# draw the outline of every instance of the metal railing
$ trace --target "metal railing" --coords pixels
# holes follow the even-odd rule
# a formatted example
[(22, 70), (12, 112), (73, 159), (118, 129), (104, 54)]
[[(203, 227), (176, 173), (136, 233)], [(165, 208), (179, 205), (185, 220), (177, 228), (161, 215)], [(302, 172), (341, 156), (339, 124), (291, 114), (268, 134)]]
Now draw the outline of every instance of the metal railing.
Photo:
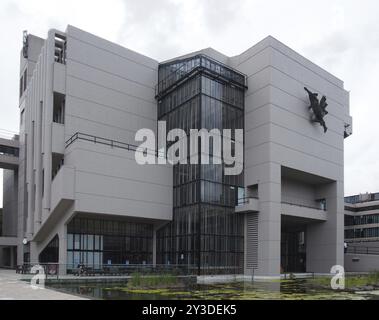
[[(204, 54), (200, 54), (193, 57), (183, 60), (183, 64), (179, 67), (174, 70), (170, 73), (163, 79), (159, 81), (155, 88), (155, 94), (158, 98), (162, 96), (167, 92), (170, 91), (172, 87), (175, 87), (182, 82), (182, 80), (199, 71), (207, 71), (215, 75), (219, 78), (232, 83), (238, 86), (246, 87), (246, 76), (238, 71), (215, 60)], [(190, 65), (185, 61), (193, 61), (195, 62)]]
[(292, 202), (283, 201), (280, 203), (285, 204), (295, 206), (306, 208), (318, 210), (322, 211), (326, 211), (326, 207), (325, 209), (315, 205), (315, 206), (301, 204)]
[(202, 266), (200, 269), (200, 275), (230, 275), (243, 274), (243, 267), (237, 266)]
[(44, 274), (46, 275), (46, 278), (52, 277), (57, 278), (59, 275), (59, 271), (60, 265), (57, 263), (34, 263), (36, 264), (24, 263), (26, 264), (18, 265), (16, 268), (16, 273), (24, 275), (34, 275), (35, 273), (36, 272), (32, 272), (32, 268), (37, 265), (42, 266), (44, 270)]
[(116, 264), (108, 265), (102, 264), (104, 265), (93, 266), (83, 265), (79, 265), (75, 267), (67, 265), (67, 273), (78, 276), (128, 276), (134, 273), (138, 273), (142, 275), (156, 275), (160, 274), (169, 273), (173, 275), (191, 275), (196, 273), (196, 266), (188, 265), (165, 265), (159, 264), (155, 265), (149, 264), (131, 264), (127, 265), (123, 264)]
[(345, 253), (360, 254), (366, 254), (375, 255), (379, 255), (379, 247), (360, 246), (348, 246), (346, 250), (345, 249)]
[[(76, 141), (79, 140), (88, 141), (96, 144), (100, 144), (109, 146), (113, 148), (118, 148), (130, 151), (137, 151), (138, 147), (138, 146), (131, 144), (118, 141), (110, 139), (82, 133), (78, 132), (77, 132), (68, 139), (65, 143), (65, 147), (67, 148)], [(146, 153), (153, 154), (157, 157), (159, 157), (160, 153), (154, 150), (151, 150), (144, 148), (145, 151), (146, 149)]]
[(245, 204), (248, 204), (251, 198), (252, 199), (260, 199), (256, 196), (249, 196), (251, 197), (247, 197), (239, 198), (237, 201), (237, 206), (241, 206)]
[(43, 267), (47, 279), (51, 278), (55, 279), (59, 278), (60, 271), (64, 270), (68, 276), (81, 277), (89, 277), (98, 276), (105, 277), (112, 276), (121, 277), (130, 276), (137, 273), (141, 275), (155, 275), (168, 274), (178, 276), (194, 276), (199, 274), (204, 275), (240, 274), (243, 273), (243, 268), (238, 266), (201, 266), (200, 269), (197, 265), (179, 264), (127, 264), (114, 264), (110, 265), (104, 264), (95, 266), (93, 265), (79, 264), (75, 266), (71, 264), (45, 263), (26, 263), (17, 267), (15, 272), (26, 276), (35, 275), (32, 271), (33, 266), (39, 265)]

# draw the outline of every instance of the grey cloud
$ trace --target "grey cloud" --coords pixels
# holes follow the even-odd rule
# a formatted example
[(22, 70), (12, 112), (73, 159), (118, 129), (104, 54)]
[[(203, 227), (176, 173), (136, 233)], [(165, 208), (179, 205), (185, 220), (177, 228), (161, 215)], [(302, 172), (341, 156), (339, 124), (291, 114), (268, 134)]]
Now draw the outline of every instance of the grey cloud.
[(199, 2), (199, 8), (202, 12), (202, 16), (205, 26), (212, 32), (218, 34), (222, 33), (226, 29), (232, 26), (235, 21), (238, 17), (241, 12), (237, 9), (240, 9), (244, 2), (243, 0), (236, 0), (232, 1), (228, 0), (207, 0)]
[[(63, 10), (49, 13), (40, 9), (47, 7), (43, 0), (35, 1), (32, 6), (28, 0), (1, 0), (0, 5), (0, 19), (1, 23), (0, 42), (8, 44), (0, 50), (0, 128), (17, 131), (19, 123), (18, 114), (18, 67), (22, 30), (27, 29), (36, 35), (45, 36), (49, 27), (63, 29), (69, 23), (114, 41), (128, 48), (140, 52), (160, 61), (206, 47), (211, 46), (227, 54), (238, 54), (269, 34), (273, 35), (311, 60), (345, 81), (345, 88), (351, 91), (351, 113), (353, 117), (353, 135), (345, 140), (346, 194), (369, 191), (379, 191), (379, 172), (377, 165), (379, 150), (375, 143), (379, 110), (376, 96), (379, 79), (379, 26), (377, 19), (379, 4), (378, 0), (338, 0), (331, 2), (327, 0), (321, 0), (313, 6), (313, 17), (304, 1), (296, 0), (283, 1), (243, 0), (160, 0), (116, 0), (107, 2), (106, 6), (99, 1), (92, 1), (89, 12), (83, 2), (67, 0), (66, 5), (79, 11)], [(58, 7), (59, 1), (49, 0), (50, 8)], [(107, 16), (100, 10), (105, 7), (109, 8)], [(123, 7), (123, 18), (116, 11)], [(35, 16), (35, 11), (47, 13)], [(97, 11), (97, 15), (91, 16), (91, 10)]]
[(168, 0), (158, 1), (141, 0), (139, 1), (124, 1), (126, 15), (126, 19), (119, 32), (118, 38), (120, 42), (129, 47), (137, 46), (141, 50), (148, 53), (157, 59), (161, 59), (169, 54), (175, 54), (176, 51), (180, 51), (180, 41), (177, 41), (181, 31), (181, 24), (180, 20), (182, 15), (182, 10), (180, 6)]

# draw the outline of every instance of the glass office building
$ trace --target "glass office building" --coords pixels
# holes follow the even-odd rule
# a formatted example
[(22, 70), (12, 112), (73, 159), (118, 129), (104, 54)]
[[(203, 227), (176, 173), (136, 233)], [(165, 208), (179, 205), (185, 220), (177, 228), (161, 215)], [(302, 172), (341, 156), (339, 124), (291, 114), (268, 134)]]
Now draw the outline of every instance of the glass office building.
[[(243, 225), (243, 216), (234, 212), (239, 195), (242, 195), (244, 183), (243, 172), (238, 175), (224, 175), (224, 164), (216, 164), (212, 162), (213, 150), (210, 146), (210, 165), (192, 164), (178, 164), (174, 166), (173, 185), (174, 210), (173, 221), (157, 231), (157, 264), (184, 264), (193, 266), (200, 273), (226, 273), (243, 271), (243, 244), (244, 238)], [(159, 79), (156, 95), (158, 102), (158, 120), (167, 122), (167, 131), (176, 128), (183, 129), (189, 137), (190, 129), (226, 129), (244, 129), (244, 96), (246, 79), (244, 75), (204, 55), (199, 55), (159, 65)]]

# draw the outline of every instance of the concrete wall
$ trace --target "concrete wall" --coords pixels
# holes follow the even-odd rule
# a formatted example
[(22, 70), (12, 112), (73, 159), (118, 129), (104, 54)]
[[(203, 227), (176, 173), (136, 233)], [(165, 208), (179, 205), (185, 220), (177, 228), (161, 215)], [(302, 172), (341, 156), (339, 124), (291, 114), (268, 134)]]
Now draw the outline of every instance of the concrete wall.
[(368, 240), (364, 241), (360, 241), (348, 242), (348, 246), (351, 247), (361, 247), (367, 248), (365, 247), (372, 248), (377, 248), (379, 254), (379, 240), (372, 241)]
[(157, 82), (158, 62), (154, 60), (75, 28), (68, 25), (67, 32), (67, 60), (65, 134), (67, 139), (77, 132), (82, 132), (127, 143), (134, 143), (135, 132), (142, 128), (149, 128), (155, 131), (157, 124), (157, 113), (154, 88)]
[(75, 168), (75, 177), (74, 181), (75, 187), (75, 211), (101, 213), (105, 214), (147, 218), (159, 220), (172, 220), (173, 199), (172, 186), (173, 178), (171, 166), (155, 165), (140, 165), (136, 163), (133, 151), (126, 150), (79, 140), (66, 149), (66, 165)]
[[(79, 211), (91, 213), (150, 218), (156, 220), (168, 220), (172, 218), (172, 168), (168, 166), (138, 166), (134, 159), (134, 152), (103, 145), (97, 145), (90, 142), (76, 141), (69, 148), (65, 149), (65, 142), (74, 134), (79, 132), (130, 144), (137, 144), (134, 139), (136, 131), (143, 128), (149, 128), (156, 132), (157, 114), (154, 88), (157, 82), (158, 62), (154, 60), (68, 25), (65, 33), (55, 30), (50, 30), (47, 38), (42, 44), (37, 61), (23, 61), (24, 66), (29, 64), (33, 72), (27, 91), (20, 103), (25, 119), (22, 129), (21, 164), (22, 186), (27, 187), (27, 193), (20, 189), (25, 198), (20, 200), (22, 205), (18, 215), (22, 217), (22, 212), (27, 212), (26, 228), (20, 231), (20, 240), (26, 233), (31, 241), (31, 257), (36, 260), (44, 244), (58, 232), (56, 228), (66, 223), (62, 219), (70, 209), (72, 215)], [(54, 92), (65, 96), (64, 124), (53, 123)], [(56, 35), (66, 38), (67, 44), (65, 65), (54, 61), (54, 44)], [(63, 157), (65, 178), (61, 174), (53, 177), (53, 155)]]
[[(248, 76), (248, 89), (245, 102), (245, 186), (258, 184), (261, 209), (259, 215), (259, 273), (280, 274), (280, 264), (281, 202), (290, 196), (295, 186), (282, 181), (281, 170), (285, 167), (326, 178), (333, 182), (318, 190), (318, 194), (328, 199), (328, 221), (308, 228), (308, 239), (307, 268), (311, 271), (325, 272), (330, 270), (331, 265), (343, 263), (343, 159), (344, 125), (350, 121), (349, 112), (349, 93), (343, 89), (343, 82), (301, 56), (272, 37), (268, 37), (239, 56), (230, 59), (230, 64)], [(310, 122), (309, 99), (303, 87), (327, 96), (329, 114), (325, 118), (329, 130), (325, 135), (321, 126)], [(299, 195), (305, 195), (309, 202), (312, 187), (308, 186)]]
[(348, 253), (344, 255), (344, 261), (345, 271), (348, 272), (364, 272), (379, 271), (379, 255), (353, 254)]
[[(142, 128), (156, 129), (157, 114), (154, 87), (157, 82), (158, 62), (149, 58), (71, 26), (64, 33), (54, 30), (49, 31), (47, 39), (31, 38), (31, 54), (29, 60), (21, 59), (21, 71), (26, 65), (31, 73), (27, 92), (20, 100), (20, 111), (24, 110), (25, 118), (20, 130), (19, 217), (19, 240), (26, 234), (31, 240), (42, 229), (36, 243), (31, 244), (33, 258), (56, 233), (62, 233), (68, 217), (78, 211), (165, 220), (171, 219), (172, 201), (172, 171), (170, 167), (139, 166), (135, 163), (132, 152), (84, 141), (76, 141), (66, 149), (65, 141), (77, 132), (133, 144), (135, 132)], [(329, 272), (332, 264), (343, 264), (343, 148), (345, 124), (351, 124), (349, 113), (349, 95), (343, 86), (343, 82), (301, 56), (272, 37), (268, 37), (238, 56), (229, 58), (210, 48), (201, 51), (248, 75), (248, 88), (245, 99), (245, 186), (258, 185), (259, 202), (258, 227), (258, 274), (278, 275), (280, 271), (280, 243), (282, 202), (296, 198), (300, 204), (310, 204), (313, 197), (327, 199), (327, 221), (307, 226), (307, 270), (317, 272)], [(329, 130), (325, 135), (320, 125), (310, 122), (309, 101), (303, 86), (327, 96), (329, 113), (325, 119)], [(315, 188), (307, 183), (292, 182), (281, 174), (284, 167), (320, 177), (329, 181)], [(73, 181), (73, 193), (65, 191), (70, 180), (53, 181), (52, 166), (53, 152), (64, 157), (64, 165)], [(66, 96), (64, 124), (58, 126), (53, 124), (54, 91)], [(56, 34), (67, 39), (67, 64), (54, 63), (54, 46)], [(19, 249), (19, 260), (23, 255)]]
[(0, 237), (1, 237), (3, 232), (2, 228), (3, 224), (3, 210), (4, 209), (0, 208)]
[(2, 236), (17, 236), (17, 231), (18, 195), (18, 176), (17, 171), (9, 170), (4, 170), (3, 173), (3, 225)]
[(297, 204), (301, 205), (314, 207), (316, 205), (315, 198), (316, 200), (315, 186), (306, 183), (284, 178), (282, 178), (282, 183), (281, 188), (282, 192), (281, 197), (282, 202)]

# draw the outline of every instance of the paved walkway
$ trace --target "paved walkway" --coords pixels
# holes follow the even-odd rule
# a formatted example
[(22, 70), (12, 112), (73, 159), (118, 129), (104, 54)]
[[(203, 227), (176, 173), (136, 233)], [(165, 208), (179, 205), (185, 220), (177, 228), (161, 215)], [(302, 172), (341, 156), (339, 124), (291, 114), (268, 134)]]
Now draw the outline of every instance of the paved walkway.
[(87, 300), (77, 296), (59, 292), (54, 290), (43, 288), (33, 289), (29, 282), (21, 281), (21, 275), (16, 273), (14, 270), (10, 270), (0, 269), (0, 300)]

